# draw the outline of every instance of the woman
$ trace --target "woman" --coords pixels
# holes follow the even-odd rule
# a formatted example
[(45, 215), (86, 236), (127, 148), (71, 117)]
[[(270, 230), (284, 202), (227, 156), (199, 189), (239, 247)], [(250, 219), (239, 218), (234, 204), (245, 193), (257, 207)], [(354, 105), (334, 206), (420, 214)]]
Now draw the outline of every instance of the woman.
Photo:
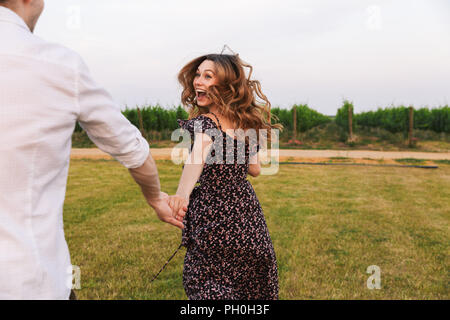
[[(184, 262), (183, 283), (188, 299), (278, 299), (278, 281), (276, 257), (260, 204), (252, 186), (246, 178), (248, 173), (254, 177), (259, 176), (261, 168), (258, 156), (259, 144), (250, 143), (251, 139), (242, 139), (230, 129), (253, 129), (259, 133), (261, 129), (269, 130), (283, 128), (280, 124), (270, 124), (270, 103), (262, 93), (258, 81), (250, 80), (251, 70), (247, 80), (243, 67), (249, 67), (236, 55), (210, 54), (195, 59), (186, 65), (180, 72), (178, 78), (183, 87), (182, 103), (189, 108), (189, 120), (178, 120), (181, 127), (189, 132), (194, 139), (189, 157), (184, 166), (178, 189), (176, 195), (170, 197), (169, 204), (176, 213), (184, 206), (188, 206), (182, 238), (182, 243), (187, 249)], [(265, 101), (264, 105), (257, 104), (255, 94)]]

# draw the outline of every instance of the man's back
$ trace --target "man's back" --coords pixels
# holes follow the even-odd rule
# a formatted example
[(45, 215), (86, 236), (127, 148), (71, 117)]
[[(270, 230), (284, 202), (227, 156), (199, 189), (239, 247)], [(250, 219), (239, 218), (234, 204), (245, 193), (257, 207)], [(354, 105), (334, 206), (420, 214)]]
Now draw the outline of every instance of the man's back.
[(103, 150), (111, 154), (128, 168), (136, 168), (143, 164), (149, 153), (148, 145), (137, 130), (123, 117), (108, 95), (90, 79), (87, 69), (78, 55), (61, 46), (47, 43), (32, 34), (22, 19), (10, 10), (0, 6), (0, 213), (0, 299), (67, 299), (70, 293), (71, 267), (70, 256), (64, 236), (62, 214), (70, 158), (71, 138), (77, 119), (86, 130), (93, 141)]

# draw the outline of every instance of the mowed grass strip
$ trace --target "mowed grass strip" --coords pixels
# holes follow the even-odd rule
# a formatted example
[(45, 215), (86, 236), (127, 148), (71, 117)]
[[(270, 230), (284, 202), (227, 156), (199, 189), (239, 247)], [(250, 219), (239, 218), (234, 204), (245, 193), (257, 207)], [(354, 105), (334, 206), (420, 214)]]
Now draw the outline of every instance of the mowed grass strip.
[[(249, 177), (263, 208), (278, 260), (281, 299), (449, 299), (449, 272), (450, 165), (443, 163), (435, 171), (412, 168), (341, 166), (281, 165), (278, 174), (271, 176)], [(93, 160), (72, 160), (70, 170), (64, 211), (65, 231), (73, 263), (81, 268), (81, 290), (77, 290), (78, 299), (186, 299), (182, 283), (182, 272), (185, 249), (183, 248), (154, 282), (149, 282), (180, 244), (181, 231), (158, 220), (154, 212), (146, 203), (127, 170), (115, 161)], [(176, 191), (182, 168), (169, 161), (157, 161), (163, 191), (172, 194)], [(368, 290), (366, 268), (376, 264), (381, 270), (381, 289)]]

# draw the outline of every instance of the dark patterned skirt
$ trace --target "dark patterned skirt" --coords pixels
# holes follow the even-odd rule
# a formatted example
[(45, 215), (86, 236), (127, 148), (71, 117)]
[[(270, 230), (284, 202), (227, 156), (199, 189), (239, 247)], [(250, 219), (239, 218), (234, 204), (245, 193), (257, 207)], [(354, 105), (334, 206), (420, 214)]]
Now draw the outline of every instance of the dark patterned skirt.
[(188, 298), (195, 300), (201, 299), (254, 300), (269, 300), (278, 299), (278, 278), (276, 257), (261, 206), (252, 186), (247, 179), (224, 185), (216, 184), (203, 184), (194, 188), (191, 195), (185, 222), (182, 243), (187, 249), (186, 255), (184, 260), (183, 283)]

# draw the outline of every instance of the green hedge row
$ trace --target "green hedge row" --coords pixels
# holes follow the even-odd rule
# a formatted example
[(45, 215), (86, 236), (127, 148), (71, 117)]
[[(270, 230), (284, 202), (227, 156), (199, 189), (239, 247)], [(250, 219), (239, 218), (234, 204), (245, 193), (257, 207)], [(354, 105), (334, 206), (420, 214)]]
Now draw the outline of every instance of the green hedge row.
[(342, 107), (338, 110), (336, 116), (334, 120), (336, 124), (345, 129), (346, 132), (350, 131), (349, 130), (349, 121), (348, 123), (349, 108), (351, 108), (352, 118), (352, 128), (353, 132), (355, 131), (356, 123), (354, 113), (354, 108), (352, 103), (346, 100), (345, 100)]
[[(188, 113), (180, 106), (170, 109), (165, 109), (159, 106), (148, 106), (140, 109), (143, 121), (143, 127), (146, 132), (153, 130), (155, 131), (170, 130), (174, 130), (180, 127), (179, 126), (176, 120), (179, 119), (188, 119)], [(139, 128), (139, 119), (137, 109), (126, 109), (123, 113), (130, 121), (134, 125)]]
[(297, 132), (303, 132), (307, 131), (312, 128), (325, 123), (331, 122), (333, 120), (328, 116), (324, 115), (310, 108), (306, 104), (302, 105), (294, 105), (290, 110), (277, 108), (272, 108), (271, 111), (272, 114), (278, 117), (279, 121), (283, 126), (285, 131), (292, 131), (294, 126), (293, 125), (293, 111), (295, 107), (296, 112), (297, 128)]
[[(393, 133), (407, 131), (409, 124), (409, 112), (408, 107), (402, 106), (397, 107), (380, 108), (376, 111), (370, 111), (357, 114), (353, 114), (353, 130), (355, 130), (356, 125), (366, 127), (378, 127), (383, 128)], [(272, 108), (271, 113), (278, 117), (279, 121), (284, 127), (284, 134), (287, 134), (293, 130), (293, 110), (296, 109), (297, 123), (297, 132), (304, 132), (319, 125), (333, 121), (331, 117), (322, 114), (310, 108), (305, 105), (295, 105), (290, 109)], [(188, 119), (188, 114), (181, 105), (168, 109), (158, 106), (147, 106), (140, 108), (143, 121), (143, 127), (146, 132), (153, 131), (172, 131), (179, 128), (176, 119)], [(419, 129), (450, 133), (450, 108), (447, 106), (433, 109), (422, 108), (414, 111), (414, 128)], [(338, 111), (334, 120), (336, 124), (348, 131), (348, 108), (353, 108), (352, 103), (346, 100)], [(138, 113), (137, 109), (127, 109), (122, 112), (129, 121), (140, 129)], [(79, 132), (82, 131), (81, 127), (77, 124), (75, 131)]]
[[(188, 113), (180, 106), (169, 109), (165, 109), (159, 106), (148, 106), (140, 108), (141, 116), (142, 114), (143, 127), (145, 131), (153, 131), (174, 130), (179, 128), (177, 121), (177, 119), (188, 119)], [(284, 130), (291, 131), (293, 130), (293, 112), (295, 106), (297, 115), (297, 128), (298, 132), (304, 132), (318, 125), (332, 121), (331, 118), (311, 109), (306, 105), (295, 105), (291, 110), (276, 108), (272, 108), (271, 112), (279, 118), (279, 122), (283, 124)], [(140, 128), (138, 112), (137, 109), (128, 109), (128, 108), (122, 112), (129, 121), (138, 128)], [(82, 131), (81, 127), (77, 123), (76, 132)]]
[[(166, 109), (158, 105), (154, 106), (148, 106), (140, 107), (140, 111), (142, 116), (143, 127), (145, 131), (159, 131), (168, 130), (172, 131), (179, 128), (178, 124), (176, 120), (179, 119), (188, 119), (188, 114), (182, 106), (174, 107), (170, 109)], [(138, 128), (140, 128), (139, 119), (137, 108), (133, 109), (126, 108), (122, 113), (130, 122)], [(77, 124), (75, 130), (77, 132), (81, 132), (82, 128)]]
[[(399, 106), (398, 107), (378, 108), (378, 110), (359, 113), (354, 116), (354, 120), (359, 126), (368, 127), (377, 127), (385, 129), (392, 133), (405, 132), (409, 129), (409, 107)], [(439, 133), (443, 132), (450, 133), (450, 108), (447, 106), (432, 109), (422, 108), (413, 111), (413, 129), (431, 130)]]

